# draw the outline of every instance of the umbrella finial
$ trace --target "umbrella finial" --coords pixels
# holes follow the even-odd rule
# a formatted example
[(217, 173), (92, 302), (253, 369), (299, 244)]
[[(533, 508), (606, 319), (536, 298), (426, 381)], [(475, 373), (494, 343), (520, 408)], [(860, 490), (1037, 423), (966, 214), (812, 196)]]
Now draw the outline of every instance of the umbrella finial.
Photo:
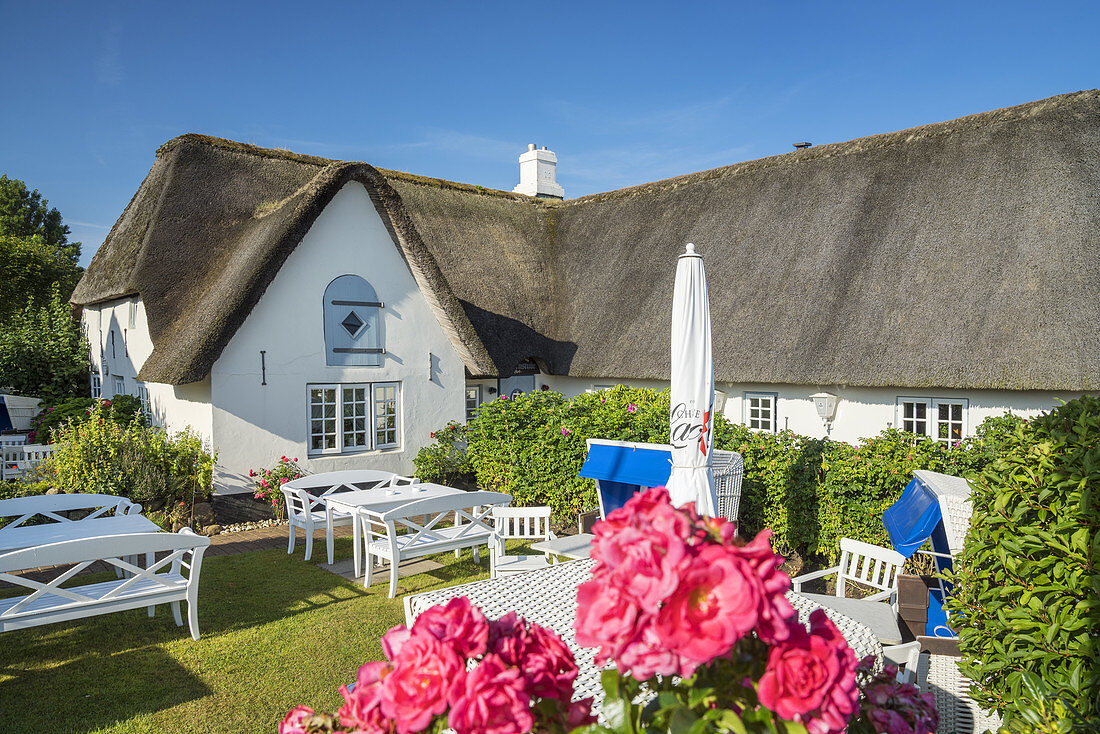
[(695, 245), (690, 242), (686, 244), (685, 252), (679, 256), (680, 258), (691, 257), (702, 257), (695, 252)]

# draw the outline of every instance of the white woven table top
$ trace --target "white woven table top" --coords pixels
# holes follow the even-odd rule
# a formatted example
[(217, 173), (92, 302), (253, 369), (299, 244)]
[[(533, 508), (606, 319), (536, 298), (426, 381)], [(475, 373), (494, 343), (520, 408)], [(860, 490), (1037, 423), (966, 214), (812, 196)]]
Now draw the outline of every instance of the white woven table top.
[[(410, 626), (422, 611), (464, 595), (490, 618), (498, 618), (511, 611), (558, 634), (574, 654), (580, 671), (574, 685), (574, 699), (580, 699), (591, 696), (598, 702), (603, 698), (599, 672), (593, 661), (595, 649), (578, 646), (575, 639), (574, 622), (577, 608), (576, 591), (578, 585), (588, 579), (590, 570), (596, 561), (588, 559), (562, 563), (546, 568), (496, 579), (485, 580), (407, 596), (405, 602), (407, 622)], [(825, 609), (826, 613), (838, 627), (853, 648), (858, 659), (870, 654), (882, 659), (882, 648), (870, 629), (833, 610)], [(817, 605), (790, 591), (787, 597), (799, 614), (800, 621), (805, 624)]]

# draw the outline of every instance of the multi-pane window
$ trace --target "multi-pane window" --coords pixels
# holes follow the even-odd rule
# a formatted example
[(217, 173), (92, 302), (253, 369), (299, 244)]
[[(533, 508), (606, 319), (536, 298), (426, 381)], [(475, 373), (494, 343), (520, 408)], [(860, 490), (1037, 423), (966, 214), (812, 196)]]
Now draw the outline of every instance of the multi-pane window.
[(929, 401), (920, 399), (899, 399), (901, 416), (899, 422), (901, 429), (905, 432), (923, 436), (930, 436), (929, 425)]
[(115, 395), (126, 395), (125, 379), (123, 376), (115, 376)]
[(745, 393), (744, 400), (744, 422), (749, 428), (774, 433), (776, 429), (776, 409), (777, 395), (773, 393)]
[(968, 403), (967, 399), (921, 398), (898, 397), (898, 425), (903, 431), (932, 438), (942, 443), (953, 444), (961, 440), (967, 434), (967, 422), (966, 418)]
[(481, 402), (481, 385), (466, 386), (465, 397), (465, 418), (467, 422), (472, 420)]
[(336, 385), (309, 385), (309, 452), (315, 454), (348, 452), (395, 447), (399, 445), (399, 389), (397, 383), (365, 383)]
[(346, 386), (342, 388), (342, 401), (343, 443), (345, 449), (356, 448), (364, 448), (369, 446), (369, 417), (367, 413), (368, 387), (360, 385)]
[(966, 432), (965, 415), (966, 400), (957, 400), (935, 399), (933, 405), (936, 422), (936, 432), (935, 437), (937, 441), (954, 444), (962, 439)]
[(93, 372), (90, 377), (91, 387), (90, 386), (91, 393), (91, 397), (96, 398), (100, 398), (102, 393), (101, 378), (98, 373)]
[(136, 382), (136, 395), (140, 401), (141, 409), (144, 415), (151, 416), (151, 404), (148, 389), (144, 382)]
[(375, 423), (375, 448), (393, 447), (398, 445), (398, 392), (396, 383), (378, 384), (374, 385)]
[(136, 301), (129, 301), (128, 320), (128, 324), (129, 328), (136, 328), (136, 316), (137, 306)]

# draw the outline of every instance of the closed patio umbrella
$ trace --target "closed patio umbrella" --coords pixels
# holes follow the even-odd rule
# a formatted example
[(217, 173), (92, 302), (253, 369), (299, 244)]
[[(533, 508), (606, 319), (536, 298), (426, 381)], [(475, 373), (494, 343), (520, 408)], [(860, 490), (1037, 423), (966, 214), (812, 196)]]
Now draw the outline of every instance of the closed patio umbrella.
[(673, 505), (679, 506), (694, 501), (698, 513), (714, 517), (716, 502), (711, 463), (714, 391), (709, 301), (702, 256), (696, 253), (693, 244), (688, 243), (684, 254), (679, 256), (675, 281), (672, 317), (670, 426), (672, 451), (672, 467), (668, 488)]

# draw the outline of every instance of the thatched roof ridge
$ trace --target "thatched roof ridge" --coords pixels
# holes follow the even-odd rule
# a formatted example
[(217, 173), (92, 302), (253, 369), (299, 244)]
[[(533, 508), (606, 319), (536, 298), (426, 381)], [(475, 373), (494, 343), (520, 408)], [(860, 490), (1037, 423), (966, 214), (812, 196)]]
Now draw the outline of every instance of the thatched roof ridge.
[(550, 373), (599, 378), (667, 378), (671, 287), (675, 258), (690, 239), (706, 257), (714, 322), (716, 379), (731, 382), (959, 388), (1083, 390), (1100, 388), (1100, 196), (1100, 92), (1090, 90), (887, 134), (837, 143), (561, 202), (201, 136), (184, 135), (163, 145), (149, 174), (90, 265), (72, 301), (83, 305), (139, 292), (146, 303), (155, 349), (141, 377), (166, 383), (202, 379), (290, 252), (338, 188), (351, 179), (364, 184), (421, 289), (473, 376), (509, 375), (520, 361), (533, 357)]
[(961, 131), (972, 131), (991, 126), (1022, 121), (1053, 109), (1096, 103), (1100, 96), (1100, 88), (1065, 94), (1008, 107), (973, 114), (950, 120), (840, 142), (824, 144), (789, 152), (623, 188), (550, 203), (559, 206), (576, 206), (622, 198), (660, 193), (703, 181), (735, 175), (761, 172), (776, 168), (811, 165), (836, 156), (855, 155), (955, 134)]
[(467, 365), (484, 374), (496, 368), (432, 257), (408, 222), (408, 214), (382, 174), (368, 164), (333, 161), (197, 135), (184, 135), (161, 147), (150, 173), (92, 261), (71, 300), (82, 306), (139, 293), (144, 301), (154, 350), (137, 376), (142, 380), (178, 384), (202, 380), (284, 262), (337, 191), (351, 180), (364, 184), (437, 317)]

